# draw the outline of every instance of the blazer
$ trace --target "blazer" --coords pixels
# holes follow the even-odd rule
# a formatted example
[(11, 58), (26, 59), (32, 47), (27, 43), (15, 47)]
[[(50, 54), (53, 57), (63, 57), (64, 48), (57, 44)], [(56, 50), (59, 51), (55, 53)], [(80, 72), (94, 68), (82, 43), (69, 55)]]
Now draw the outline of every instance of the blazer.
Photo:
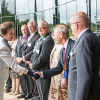
[[(35, 44), (31, 58), (32, 68), (34, 70), (38, 71), (42, 71), (50, 69), (50, 55), (54, 45), (54, 41), (52, 37), (48, 34), (40, 41), (41, 38), (39, 38)], [(48, 95), (50, 86), (51, 80), (50, 78), (46, 79), (43, 79), (41, 78), (36, 80), (37, 89), (39, 93), (39, 95), (41, 99), (42, 100), (48, 100)]]
[[(16, 59), (18, 56), (19, 58), (23, 57), (22, 52), (22, 51), (24, 47), (24, 45), (28, 38), (30, 34), (31, 33), (28, 33), (23, 43), (22, 42), (23, 36), (20, 36), (18, 39), (15, 51), (15, 55)], [(24, 67), (25, 65), (26, 64), (22, 61), (21, 63), (17, 63), (20, 65)]]
[(69, 67), (68, 82), (68, 99), (71, 100), (100, 100), (100, 84), (99, 75), (100, 59), (100, 46), (99, 42), (100, 40), (95, 36), (96, 35), (92, 33), (90, 29), (89, 29), (83, 33), (78, 39), (72, 49), (70, 55)]
[[(24, 56), (26, 61), (30, 61), (30, 60), (33, 50), (35, 43), (36, 42), (39, 37), (40, 39), (40, 36), (38, 32), (37, 30), (34, 35), (33, 35), (29, 41), (28, 42), (28, 38), (24, 45), (22, 53), (23, 53), (23, 57)], [(29, 44), (30, 44), (30, 45), (29, 46)]]
[(17, 64), (13, 59), (11, 55), (11, 52), (8, 46), (5, 42), (3, 38), (3, 37), (0, 36), (0, 82), (3, 82), (8, 79), (9, 73), (9, 67), (13, 70), (19, 73), (20, 75), (24, 73), (23, 72), (25, 71), (25, 68), (22, 67)]
[[(43, 77), (46, 78), (51, 77), (55, 75), (60, 74), (64, 69), (64, 64), (62, 58), (63, 53), (63, 49), (61, 49), (60, 54), (60, 56), (57, 66), (54, 66), (56, 67), (49, 70), (43, 71)], [(66, 51), (65, 57), (66, 65), (67, 63), (67, 57), (68, 57), (71, 50), (75, 42), (76, 41), (74, 41), (69, 38), (69, 39)]]

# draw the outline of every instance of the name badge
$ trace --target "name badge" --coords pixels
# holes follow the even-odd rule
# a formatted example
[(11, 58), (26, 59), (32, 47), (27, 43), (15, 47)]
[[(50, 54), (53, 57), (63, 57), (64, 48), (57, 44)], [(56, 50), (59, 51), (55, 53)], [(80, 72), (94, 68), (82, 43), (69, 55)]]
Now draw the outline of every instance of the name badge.
[(28, 43), (28, 47), (31, 47), (31, 43)]

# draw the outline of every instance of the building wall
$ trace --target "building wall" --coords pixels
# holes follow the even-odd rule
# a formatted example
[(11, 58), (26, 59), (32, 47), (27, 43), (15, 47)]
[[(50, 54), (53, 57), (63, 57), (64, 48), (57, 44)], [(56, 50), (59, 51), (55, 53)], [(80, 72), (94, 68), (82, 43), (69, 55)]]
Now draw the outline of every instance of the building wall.
[[(14, 22), (14, 29), (17, 35), (16, 34), (17, 38), (20, 34), (21, 36), (21, 31), (20, 29), (23, 24), (27, 24), (27, 22), (32, 20), (36, 21), (36, 23), (41, 20), (46, 20), (49, 24), (49, 26), (52, 33), (52, 29), (55, 24), (62, 23), (66, 24), (70, 32), (70, 35), (72, 35), (71, 28), (70, 30), (69, 24), (71, 16), (75, 13), (79, 11), (83, 11), (83, 12), (87, 13), (87, 11), (91, 9), (91, 27), (92, 31), (100, 30), (100, 26), (99, 28), (100, 22), (100, 6), (97, 4), (100, 4), (100, 0), (4, 0), (0, 0), (0, 6), (1, 4), (0, 11), (0, 23), (2, 23), (6, 21), (9, 21)], [(91, 8), (87, 8), (87, 6), (86, 1), (91, 1)]]

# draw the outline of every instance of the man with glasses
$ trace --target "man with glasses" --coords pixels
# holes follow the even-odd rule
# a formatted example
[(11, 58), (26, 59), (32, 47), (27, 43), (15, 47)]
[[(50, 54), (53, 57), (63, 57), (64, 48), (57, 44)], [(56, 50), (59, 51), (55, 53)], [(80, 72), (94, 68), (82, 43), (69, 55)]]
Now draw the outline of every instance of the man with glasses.
[(99, 76), (100, 58), (100, 46), (99, 41), (100, 41), (93, 33), (89, 28), (89, 20), (87, 15), (83, 12), (76, 12), (71, 18), (70, 23), (72, 31), (72, 34), (78, 38), (76, 42), (71, 51), (70, 56), (69, 66), (68, 83), (68, 99), (71, 100), (100, 100), (100, 87)]
[[(52, 37), (51, 36), (49, 29), (48, 23), (45, 21), (41, 21), (39, 22), (38, 23), (38, 31), (41, 37), (39, 38), (35, 44), (33, 51), (33, 53), (31, 57), (31, 66), (32, 70), (37, 71), (42, 71), (50, 69), (50, 64), (49, 66), (50, 62), (49, 63), (50, 59), (50, 55), (54, 45), (54, 41)], [(39, 95), (40, 99), (37, 100), (48, 100), (48, 95), (50, 86), (51, 80), (50, 78), (46, 79), (41, 79), (41, 78), (37, 80), (36, 81), (37, 88)], [(35, 100), (37, 99), (32, 99)]]
[[(32, 70), (29, 68), (29, 64), (28, 66), (27, 61), (30, 61), (31, 56), (33, 52), (33, 50), (35, 43), (40, 37), (40, 36), (37, 30), (37, 23), (36, 25), (35, 21), (29, 21), (27, 25), (30, 33), (30, 35), (26, 42), (25, 41), (23, 52), (23, 60), (25, 63), (26, 61), (25, 66), (28, 70)], [(29, 81), (29, 82), (27, 82), (28, 85), (30, 85), (28, 84), (30, 81), (31, 88), (32, 87), (31, 91), (32, 89), (31, 93), (26, 95), (25, 98), (26, 99), (30, 99), (31, 97), (31, 95), (33, 99), (34, 97), (34, 99), (31, 100), (39, 100), (35, 98), (40, 98), (39, 97), (35, 95), (39, 94), (36, 92), (36, 85), (35, 81), (31, 78), (32, 77), (28, 75)], [(32, 95), (31, 94), (32, 92)]]

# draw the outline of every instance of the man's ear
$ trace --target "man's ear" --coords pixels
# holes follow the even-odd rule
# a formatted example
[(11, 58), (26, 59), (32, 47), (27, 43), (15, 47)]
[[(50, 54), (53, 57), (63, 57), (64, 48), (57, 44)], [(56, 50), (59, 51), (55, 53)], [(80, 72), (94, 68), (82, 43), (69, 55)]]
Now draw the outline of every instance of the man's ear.
[(61, 39), (63, 37), (63, 33), (61, 31), (60, 33)]

